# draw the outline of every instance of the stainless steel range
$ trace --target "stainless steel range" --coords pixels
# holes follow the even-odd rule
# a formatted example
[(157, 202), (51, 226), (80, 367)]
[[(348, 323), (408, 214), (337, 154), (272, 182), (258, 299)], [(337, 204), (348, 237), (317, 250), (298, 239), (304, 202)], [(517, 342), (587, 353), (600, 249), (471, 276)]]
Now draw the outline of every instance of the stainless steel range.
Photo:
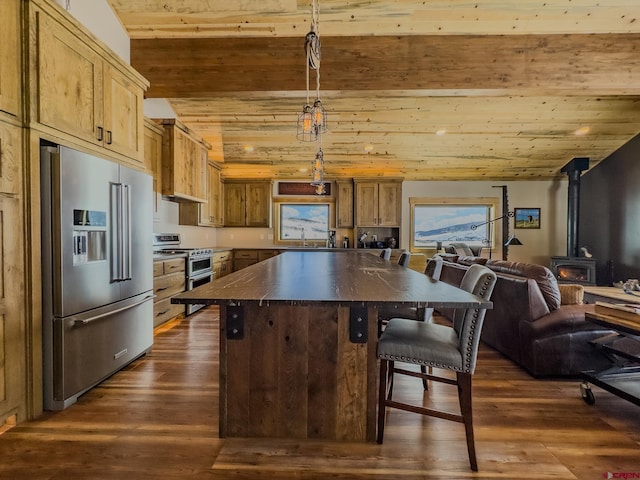
[[(180, 234), (175, 233), (165, 234), (154, 234), (153, 235), (154, 255), (163, 255), (186, 254), (186, 290), (191, 290), (197, 287), (208, 283), (212, 281), (214, 277), (213, 266), (213, 250), (210, 248), (189, 248), (180, 246), (181, 240)], [(189, 315), (205, 306), (204, 305), (187, 305), (185, 314)]]

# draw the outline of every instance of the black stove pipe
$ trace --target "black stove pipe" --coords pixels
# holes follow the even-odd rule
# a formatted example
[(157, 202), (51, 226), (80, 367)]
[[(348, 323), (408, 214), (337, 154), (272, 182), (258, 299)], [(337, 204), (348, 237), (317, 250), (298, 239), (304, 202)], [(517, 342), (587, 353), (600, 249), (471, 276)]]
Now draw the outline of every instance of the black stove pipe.
[(579, 222), (580, 182), (581, 172), (589, 168), (589, 158), (580, 157), (573, 159), (560, 170), (567, 174), (569, 182), (568, 191), (567, 232), (567, 257), (579, 257), (579, 234), (578, 230)]

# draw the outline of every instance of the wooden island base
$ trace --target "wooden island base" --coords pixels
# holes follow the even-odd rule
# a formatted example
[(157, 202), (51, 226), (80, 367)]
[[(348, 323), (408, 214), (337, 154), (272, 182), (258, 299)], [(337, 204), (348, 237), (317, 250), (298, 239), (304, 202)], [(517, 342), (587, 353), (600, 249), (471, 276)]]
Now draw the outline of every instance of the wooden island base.
[(444, 308), (492, 308), (491, 303), (468, 292), (365, 252), (316, 251), (298, 252), (289, 251), (173, 297), (172, 303), (220, 305), (220, 437), (283, 437), (295, 439), (318, 439), (366, 442), (375, 440), (377, 396), (377, 312), (380, 307), (406, 306)]
[[(375, 423), (377, 384), (376, 355), (377, 307), (355, 308), (333, 304), (320, 305), (292, 306), (283, 304), (261, 305), (257, 302), (250, 302), (241, 306), (221, 306), (220, 433), (222, 437), (267, 437), (318, 438), (351, 441), (375, 441)], [(364, 337), (355, 338), (365, 343), (353, 343), (350, 339), (350, 324), (352, 315), (366, 322)]]

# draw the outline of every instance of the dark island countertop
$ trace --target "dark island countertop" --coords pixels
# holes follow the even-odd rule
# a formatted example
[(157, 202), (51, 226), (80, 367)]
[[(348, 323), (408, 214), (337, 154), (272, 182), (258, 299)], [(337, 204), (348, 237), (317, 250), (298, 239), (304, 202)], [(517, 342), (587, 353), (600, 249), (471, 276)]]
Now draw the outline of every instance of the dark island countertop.
[(492, 308), (492, 303), (443, 282), (433, 281), (423, 274), (383, 260), (367, 251), (322, 251), (311, 249), (307, 251), (287, 251), (279, 255), (173, 297), (171, 303), (225, 304), (232, 302), (284, 303), (294, 305), (301, 305), (327, 302), (345, 304), (379, 304), (383, 303), (404, 304), (438, 308)]

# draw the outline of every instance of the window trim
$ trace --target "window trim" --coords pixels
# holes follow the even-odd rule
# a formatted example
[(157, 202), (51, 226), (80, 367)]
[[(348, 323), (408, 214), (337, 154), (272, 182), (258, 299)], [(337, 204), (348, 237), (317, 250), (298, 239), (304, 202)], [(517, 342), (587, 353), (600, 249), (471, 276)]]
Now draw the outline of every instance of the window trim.
[[(436, 247), (416, 247), (414, 242), (415, 238), (415, 206), (489, 206), (488, 220), (495, 219), (498, 208), (500, 203), (500, 199), (496, 197), (409, 197), (410, 211), (410, 252), (417, 253), (435, 253)], [(496, 244), (495, 239), (500, 237), (502, 230), (501, 222), (493, 221), (491, 232), (490, 244), (492, 249), (495, 249)]]
[[(273, 199), (273, 215), (274, 237), (273, 242), (277, 245), (282, 245), (297, 246), (301, 245), (301, 239), (293, 239), (289, 240), (280, 238), (280, 214), (282, 205), (314, 205), (321, 204), (328, 205), (329, 209), (329, 229), (335, 229), (335, 202), (333, 197), (324, 196), (316, 197), (292, 197), (288, 196), (286, 197)], [(308, 239), (309, 244), (318, 244), (322, 240), (314, 239)]]

